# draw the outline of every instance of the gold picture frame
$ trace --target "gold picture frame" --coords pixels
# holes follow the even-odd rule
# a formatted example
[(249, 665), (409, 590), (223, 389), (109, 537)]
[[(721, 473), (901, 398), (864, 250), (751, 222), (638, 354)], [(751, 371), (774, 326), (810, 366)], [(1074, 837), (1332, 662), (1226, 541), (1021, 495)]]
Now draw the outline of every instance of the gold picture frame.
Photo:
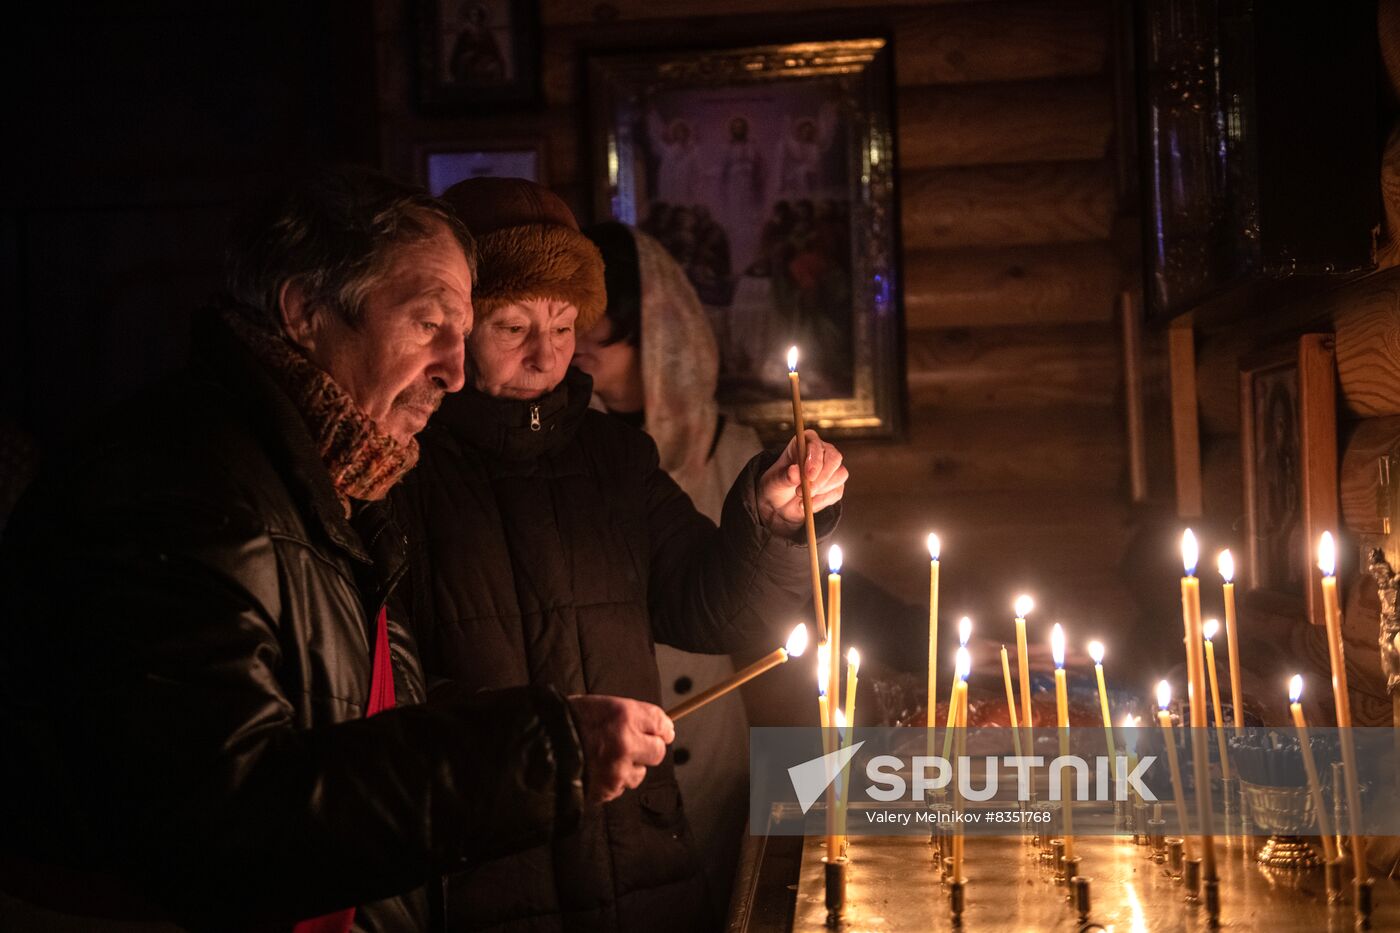
[(890, 51), (884, 38), (853, 39), (677, 53), (600, 56), (588, 60), (596, 216), (635, 225), (661, 242), (684, 267), (714, 325), (722, 357), (718, 398), (726, 409), (772, 438), (793, 429), (785, 357), (789, 344), (799, 345), (806, 423), (836, 437), (891, 437), (901, 429), (903, 372)]
[(1240, 373), (1241, 435), (1247, 562), (1245, 573), (1251, 597), (1280, 610), (1302, 609), (1313, 624), (1325, 624), (1320, 578), (1315, 569), (1317, 540), (1323, 531), (1337, 533), (1340, 520), (1334, 341), (1331, 334), (1306, 334), (1294, 341), (1243, 360)]

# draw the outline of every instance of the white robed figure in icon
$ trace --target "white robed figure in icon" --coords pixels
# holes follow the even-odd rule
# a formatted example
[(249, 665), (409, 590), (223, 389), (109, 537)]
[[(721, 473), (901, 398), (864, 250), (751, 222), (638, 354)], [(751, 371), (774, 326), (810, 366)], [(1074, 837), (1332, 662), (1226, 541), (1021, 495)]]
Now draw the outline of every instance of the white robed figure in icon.
[(836, 108), (830, 104), (823, 104), (816, 117), (789, 118), (778, 149), (778, 183), (777, 198), (794, 198), (809, 197), (821, 192), (829, 184), (823, 173), (823, 159), (835, 136), (837, 121)]
[(742, 116), (733, 116), (729, 123), (729, 140), (722, 155), (718, 183), (721, 221), (729, 237), (732, 268), (740, 274), (754, 261), (766, 207), (765, 192), (765, 164), (758, 147), (750, 139), (748, 120)]
[(679, 118), (667, 122), (654, 109), (647, 118), (649, 143), (659, 162), (657, 177), (657, 200), (676, 205), (688, 206), (701, 202), (699, 149), (689, 122)]

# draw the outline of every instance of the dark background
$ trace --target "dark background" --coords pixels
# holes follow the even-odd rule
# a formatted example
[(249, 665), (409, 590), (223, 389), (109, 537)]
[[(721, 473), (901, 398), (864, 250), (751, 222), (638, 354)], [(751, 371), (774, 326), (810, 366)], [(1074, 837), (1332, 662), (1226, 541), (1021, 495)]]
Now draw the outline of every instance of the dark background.
[(222, 248), (230, 219), (242, 202), (272, 179), (308, 160), (378, 161), (373, 101), (373, 39), (369, 3), (358, 0), (139, 2), (32, 6), (9, 34), (10, 116), (0, 224), (6, 311), (0, 333), (0, 420), (29, 432), (43, 449), (60, 440), (113, 398), (183, 360), (190, 314), (218, 287)]

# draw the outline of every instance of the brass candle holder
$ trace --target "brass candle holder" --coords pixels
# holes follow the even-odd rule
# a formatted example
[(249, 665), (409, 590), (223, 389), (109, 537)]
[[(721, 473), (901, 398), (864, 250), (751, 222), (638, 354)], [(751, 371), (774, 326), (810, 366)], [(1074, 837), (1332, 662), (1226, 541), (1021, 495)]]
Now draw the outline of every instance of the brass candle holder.
[(835, 858), (823, 857), (825, 892), (825, 905), (827, 913), (827, 925), (836, 926), (843, 916), (846, 904), (846, 889), (848, 860), (840, 857)]
[(1152, 861), (1159, 864), (1165, 861), (1166, 855), (1165, 826), (1165, 820), (1159, 819), (1149, 820), (1149, 835)]
[(965, 907), (966, 885), (968, 880), (964, 877), (951, 880), (949, 887), (949, 898), (950, 912), (953, 925), (960, 926)]
[(1051, 854), (1050, 859), (1053, 872), (1053, 877), (1056, 882), (1063, 882), (1065, 878), (1065, 844), (1063, 839), (1056, 838), (1050, 840), (1050, 846)]
[(1091, 910), (1091, 879), (1083, 876), (1076, 876), (1072, 879), (1073, 889), (1073, 899), (1079, 923), (1083, 926), (1087, 923), (1089, 914)]
[(1202, 873), (1202, 860), (1199, 856), (1185, 860), (1183, 876), (1185, 887), (1185, 896), (1188, 901), (1195, 901), (1199, 898)]
[(1150, 841), (1149, 834), (1149, 820), (1147, 803), (1138, 802), (1134, 809), (1134, 828), (1133, 841), (1135, 845), (1144, 846), (1148, 845)]
[(1182, 880), (1184, 869), (1185, 840), (1181, 837), (1169, 837), (1166, 841), (1168, 874), (1173, 880), (1178, 881)]
[(1207, 915), (1209, 925), (1214, 928), (1219, 926), (1220, 906), (1219, 881), (1213, 878), (1206, 879), (1204, 884)]
[(1339, 901), (1342, 897), (1342, 883), (1344, 860), (1340, 858), (1333, 858), (1324, 864), (1324, 875), (1326, 896), (1329, 903)]
[(954, 859), (950, 854), (942, 858), (941, 864), (942, 872), (941, 872), (944, 885), (950, 883), (953, 879), (954, 863)]
[(1360, 930), (1371, 930), (1371, 917), (1373, 909), (1373, 879), (1368, 877), (1364, 879), (1357, 879), (1353, 880), (1355, 913), (1355, 929)]
[(1074, 898), (1075, 888), (1074, 882), (1080, 875), (1080, 870), (1082, 863), (1082, 857), (1078, 856), (1069, 857), (1064, 860), (1065, 868), (1064, 874), (1067, 888), (1066, 895), (1067, 900)]

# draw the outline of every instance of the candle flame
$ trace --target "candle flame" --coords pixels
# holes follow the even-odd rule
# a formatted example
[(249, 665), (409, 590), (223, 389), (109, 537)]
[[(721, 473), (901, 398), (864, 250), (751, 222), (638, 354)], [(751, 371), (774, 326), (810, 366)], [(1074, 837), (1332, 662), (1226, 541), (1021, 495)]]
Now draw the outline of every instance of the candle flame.
[(830, 574), (840, 575), (843, 560), (843, 555), (841, 547), (834, 543), (829, 549), (828, 554), (828, 563)]
[(1206, 641), (1211, 641), (1218, 632), (1220, 624), (1217, 619), (1212, 618), (1204, 621), (1202, 630), (1203, 636)]
[(1172, 691), (1170, 683), (1166, 680), (1161, 680), (1157, 686), (1156, 691), (1157, 701), (1158, 705), (1161, 710), (1167, 710), (1170, 706), (1172, 695)]
[(1058, 623), (1054, 623), (1051, 634), (1051, 647), (1054, 663), (1057, 668), (1062, 669), (1065, 665), (1065, 658), (1066, 648), (1065, 635), (1062, 626)]
[(968, 677), (970, 673), (971, 658), (969, 650), (965, 646), (959, 648), (956, 654), (955, 671), (955, 676), (965, 681)]
[(789, 372), (796, 372), (798, 359), (798, 349), (795, 345), (790, 347), (787, 353), (787, 365)]
[(1225, 583), (1232, 583), (1235, 572), (1235, 566), (1233, 557), (1229, 549), (1221, 550), (1218, 556), (1217, 563), (1218, 570)]
[(1035, 606), (1033, 598), (1027, 594), (1022, 594), (1016, 598), (1014, 605), (1014, 610), (1018, 618), (1026, 618)]
[(1336, 562), (1336, 549), (1333, 537), (1330, 532), (1324, 531), (1320, 538), (1318, 548), (1318, 560), (1317, 565), (1325, 577), (1335, 576)]
[(836, 728), (844, 730), (846, 726), (844, 711), (839, 707), (834, 711), (835, 715), (835, 723)]
[(789, 657), (800, 657), (808, 647), (809, 641), (809, 633), (806, 624), (798, 624), (791, 632), (784, 647)]
[(927, 538), (927, 545), (931, 560), (935, 561), (939, 560), (941, 551), (941, 542), (939, 536), (935, 533), (930, 532)]
[(963, 616), (959, 622), (959, 640), (961, 646), (966, 646), (970, 639), (973, 624), (970, 616)]
[(828, 642), (822, 642), (818, 645), (817, 654), (817, 678), (819, 695), (824, 696), (828, 695), (828, 690), (830, 675), (830, 647)]
[(1105, 652), (1103, 644), (1099, 641), (1095, 640), (1088, 643), (1088, 652), (1096, 665), (1102, 664)]
[(1291, 705), (1299, 702), (1303, 688), (1303, 679), (1301, 675), (1296, 674), (1290, 679), (1289, 686), (1289, 696)]
[(861, 660), (860, 653), (856, 648), (852, 647), (847, 651), (847, 660), (850, 671), (853, 674), (857, 673), (859, 669)]
[(1122, 726), (1125, 728), (1132, 728), (1137, 726), (1139, 721), (1137, 717), (1132, 712), (1124, 715)]
[(1199, 547), (1195, 536), (1191, 529), (1187, 528), (1182, 537), (1181, 550), (1186, 576), (1190, 577), (1195, 575), (1199, 557)]

